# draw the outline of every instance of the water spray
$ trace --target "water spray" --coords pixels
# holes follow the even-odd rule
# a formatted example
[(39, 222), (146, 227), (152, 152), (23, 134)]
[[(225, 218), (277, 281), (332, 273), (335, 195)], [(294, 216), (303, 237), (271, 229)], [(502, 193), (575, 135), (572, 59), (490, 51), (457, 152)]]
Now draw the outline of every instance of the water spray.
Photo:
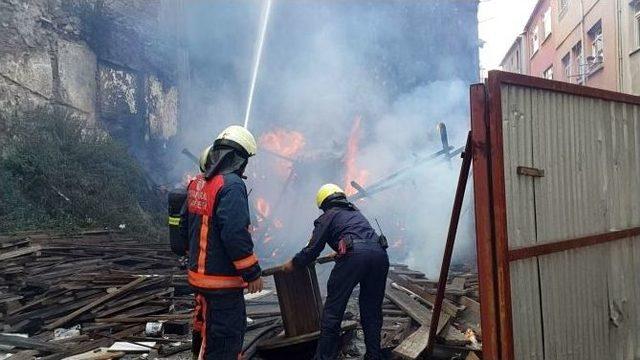
[(271, 0), (267, 0), (266, 2), (261, 29), (260, 29), (258, 45), (256, 57), (253, 69), (252, 78), (250, 86), (248, 99), (244, 122), (244, 127), (248, 129), (248, 124), (251, 111), (252, 104), (256, 81), (261, 61), (262, 51), (267, 27), (270, 15), (271, 5)]

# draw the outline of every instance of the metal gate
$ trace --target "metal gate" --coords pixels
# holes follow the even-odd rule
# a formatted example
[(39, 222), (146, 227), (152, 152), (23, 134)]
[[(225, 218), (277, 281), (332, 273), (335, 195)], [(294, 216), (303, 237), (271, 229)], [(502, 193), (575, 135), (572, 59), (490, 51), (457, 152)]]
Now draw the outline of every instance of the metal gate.
[(477, 247), (482, 317), (483, 354), (485, 359), (639, 359), (640, 352), (640, 97), (515, 74), (495, 71), (489, 73), (488, 83), (471, 87), (471, 116)]

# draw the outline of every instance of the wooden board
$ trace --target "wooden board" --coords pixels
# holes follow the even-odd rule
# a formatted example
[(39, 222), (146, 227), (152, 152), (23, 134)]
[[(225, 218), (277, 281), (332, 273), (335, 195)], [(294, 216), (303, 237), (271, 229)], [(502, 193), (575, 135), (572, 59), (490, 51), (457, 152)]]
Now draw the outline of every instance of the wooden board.
[[(426, 307), (422, 305), (406, 293), (400, 290), (394, 288), (388, 283), (385, 296), (418, 323), (427, 327), (430, 325), (431, 317), (431, 311)], [(449, 320), (450, 316), (442, 312), (438, 325), (437, 333), (440, 333)]]
[(144, 281), (147, 278), (140, 277), (121, 287), (116, 290), (101, 297), (66, 316), (57, 320), (54, 322), (46, 326), (45, 329), (52, 330), (63, 325), (72, 320), (81, 314), (92, 309), (97, 306), (117, 296), (126, 291), (135, 287)]
[(293, 337), (315, 332), (320, 330), (320, 324), (322, 308), (322, 300), (314, 265), (301, 269), (296, 269), (290, 273), (279, 272), (275, 273), (274, 277), (285, 333), (287, 337)]
[[(435, 299), (435, 293), (431, 293), (422, 287), (416, 284), (411, 281), (412, 279), (404, 275), (398, 275), (393, 272), (389, 272), (389, 278), (400, 285), (410, 290), (418, 295), (430, 304), (430, 306), (433, 306)], [(444, 298), (443, 307), (444, 312), (452, 316), (455, 316), (458, 310), (456, 306), (448, 300)]]
[[(314, 332), (305, 334), (298, 336), (292, 337), (282, 336), (278, 336), (259, 343), (258, 345), (258, 349), (263, 350), (273, 349), (278, 348), (290, 346), (310, 341), (317, 339), (320, 335), (320, 330)], [(358, 323), (354, 321), (343, 321), (341, 325), (342, 332), (343, 331), (353, 330), (357, 328)]]
[(427, 345), (429, 333), (429, 325), (424, 325), (414, 332), (408, 337), (398, 346), (393, 350), (394, 354), (402, 359), (414, 360), (419, 357), (421, 353), (425, 350)]
[(43, 248), (39, 245), (34, 245), (32, 246), (31, 246), (12, 251), (7, 252), (0, 254), (0, 261), (3, 261), (17, 257), (33, 253), (39, 251)]

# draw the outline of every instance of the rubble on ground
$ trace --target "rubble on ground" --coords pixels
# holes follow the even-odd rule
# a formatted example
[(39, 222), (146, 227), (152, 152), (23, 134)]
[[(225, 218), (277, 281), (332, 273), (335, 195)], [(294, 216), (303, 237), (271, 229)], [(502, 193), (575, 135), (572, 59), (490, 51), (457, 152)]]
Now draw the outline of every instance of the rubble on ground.
[[(193, 296), (177, 259), (165, 244), (145, 244), (124, 234), (98, 230), (68, 235), (29, 233), (0, 237), (0, 359), (41, 357), (45, 359), (102, 359), (123, 357), (190, 357), (190, 332), (193, 303)], [(425, 346), (437, 282), (404, 265), (394, 264), (390, 269), (383, 311), (383, 319), (382, 346), (398, 358), (411, 359)], [(436, 340), (439, 352), (445, 354), (443, 358), (480, 356), (481, 343), (477, 274), (470, 267), (458, 266), (451, 270)], [(279, 303), (271, 278), (267, 278), (267, 287), (262, 293), (246, 295), (247, 314), (250, 319), (244, 346), (245, 359), (259, 358), (258, 343), (282, 333)], [(358, 325), (351, 343), (343, 348), (346, 358), (356, 358), (364, 353), (362, 330)], [(357, 288), (349, 304), (346, 318), (358, 321), (357, 301)]]

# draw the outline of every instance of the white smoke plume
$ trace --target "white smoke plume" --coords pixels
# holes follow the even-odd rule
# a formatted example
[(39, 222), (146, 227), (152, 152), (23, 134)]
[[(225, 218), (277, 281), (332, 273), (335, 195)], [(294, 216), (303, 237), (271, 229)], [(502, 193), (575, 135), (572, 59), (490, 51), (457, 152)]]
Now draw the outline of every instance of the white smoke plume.
[[(345, 156), (355, 119), (361, 119), (354, 167), (367, 173), (366, 179), (357, 179), (364, 187), (411, 163), (417, 158), (442, 149), (436, 126), (440, 121), (447, 124), (450, 145), (463, 147), (469, 125), (468, 84), (477, 81), (478, 70), (476, 1), (300, 1), (274, 0), (253, 105), (249, 129), (258, 137), (277, 130), (302, 133), (305, 143), (292, 157), (297, 160), (293, 165), (264, 151), (251, 161), (247, 173), (256, 226), (255, 239), (261, 258), (275, 257), (274, 262), (285, 260), (307, 243), (314, 219), (320, 214), (314, 203), (315, 192), (322, 183), (332, 182), (345, 186)], [(183, 122), (179, 147), (185, 146), (197, 154), (225, 125), (242, 123), (262, 5), (260, 1), (185, 2), (187, 17), (187, 44), (190, 59), (191, 83), (184, 105), (188, 116)], [(405, 262), (432, 275), (439, 269), (460, 165), (459, 156), (447, 161), (424, 162), (405, 173), (400, 184), (356, 203), (370, 220), (377, 218), (393, 246), (388, 250), (393, 261)], [(473, 243), (471, 193), (469, 185), (461, 222), (457, 256), (469, 254)], [(186, 158), (178, 158), (176, 179), (186, 171), (196, 172)], [(268, 216), (259, 216), (264, 204), (257, 205), (262, 198), (269, 208)], [(287, 180), (291, 167), (295, 173)]]

